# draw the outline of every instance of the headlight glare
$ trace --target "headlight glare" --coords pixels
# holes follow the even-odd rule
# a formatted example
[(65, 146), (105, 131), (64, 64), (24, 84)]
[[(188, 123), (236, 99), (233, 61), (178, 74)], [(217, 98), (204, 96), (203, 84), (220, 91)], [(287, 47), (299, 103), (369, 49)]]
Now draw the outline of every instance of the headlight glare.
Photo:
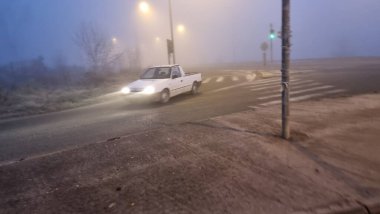
[(153, 86), (149, 86), (145, 88), (144, 87), (143, 93), (146, 94), (151, 94), (155, 93), (155, 88)]
[(121, 92), (124, 94), (129, 94), (130, 92), (130, 88), (129, 87), (125, 87), (121, 89)]

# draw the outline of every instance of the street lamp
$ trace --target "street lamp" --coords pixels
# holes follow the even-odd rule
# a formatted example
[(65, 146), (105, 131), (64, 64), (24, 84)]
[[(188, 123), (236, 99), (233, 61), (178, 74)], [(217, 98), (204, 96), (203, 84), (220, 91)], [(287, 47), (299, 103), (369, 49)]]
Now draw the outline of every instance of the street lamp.
[(112, 39), (112, 43), (115, 44), (117, 43), (117, 38), (113, 37)]
[(177, 27), (177, 31), (180, 33), (184, 33), (185, 31), (185, 26), (181, 24), (182, 25), (178, 25)]
[[(171, 0), (168, 0), (169, 12), (169, 19), (170, 29), (171, 39), (169, 40), (167, 40), (168, 47), (168, 51), (169, 65), (170, 63), (170, 55), (172, 55), (173, 59), (173, 64), (177, 63), (176, 62), (174, 40), (173, 20), (172, 15), (172, 4)], [(151, 9), (149, 4), (145, 1), (141, 1), (139, 4), (139, 9), (143, 14), (147, 14), (150, 13)], [(185, 30), (184, 26), (182, 25), (183, 26), (178, 29), (179, 32), (184, 32)]]
[(139, 3), (139, 10), (144, 14), (146, 14), (150, 12), (150, 6), (147, 2), (143, 1)]

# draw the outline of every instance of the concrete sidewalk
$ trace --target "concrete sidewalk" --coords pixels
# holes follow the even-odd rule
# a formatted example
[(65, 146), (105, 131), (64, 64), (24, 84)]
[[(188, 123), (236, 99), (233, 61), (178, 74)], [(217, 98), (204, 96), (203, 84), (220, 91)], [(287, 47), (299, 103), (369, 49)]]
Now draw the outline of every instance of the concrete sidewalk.
[(347, 98), (329, 99), (292, 104), (292, 138), (290, 142), (279, 139), (280, 123), (280, 107), (276, 106), (217, 117), (209, 120), (178, 125), (127, 136), (122, 136), (78, 148), (28, 159), (15, 163), (0, 166), (0, 213), (338, 213), (345, 210), (354, 213), (379, 213), (380, 179), (380, 95), (374, 94)]

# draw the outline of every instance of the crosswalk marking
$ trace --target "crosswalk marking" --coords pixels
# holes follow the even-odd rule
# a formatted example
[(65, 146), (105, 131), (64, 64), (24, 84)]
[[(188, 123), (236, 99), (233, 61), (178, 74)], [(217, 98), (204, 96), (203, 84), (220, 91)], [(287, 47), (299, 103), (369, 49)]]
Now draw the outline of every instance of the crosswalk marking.
[(218, 82), (223, 82), (224, 81), (224, 77), (223, 76), (219, 76), (216, 81), (216, 82), (220, 83)]
[(292, 74), (307, 73), (313, 72), (316, 70), (294, 70), (289, 72), (293, 73)]
[(252, 86), (255, 86), (261, 84), (266, 84), (271, 83), (269, 84), (278, 83), (281, 81), (278, 79), (275, 80), (265, 81), (254, 81), (256, 82), (252, 83)]
[(276, 82), (280, 82), (280, 79), (274, 78), (276, 79), (270, 78), (272, 79), (265, 79), (256, 81), (255, 84), (268, 83)]
[(248, 80), (250, 82), (255, 80), (256, 76), (256, 74), (250, 74), (246, 75), (247, 82)]
[[(254, 82), (252, 81), (256, 80), (257, 75), (254, 73), (247, 73), (249, 74), (239, 75), (229, 75), (217, 76), (213, 76), (205, 78), (202, 82), (204, 84), (206, 84), (214, 81), (218, 83), (225, 81), (228, 79), (234, 81), (232, 82), (237, 82), (245, 79), (245, 80), (249, 82)], [(271, 78), (269, 79), (263, 79), (258, 81), (258, 83), (262, 81), (264, 82), (271, 81), (276, 81), (275, 79)], [(280, 81), (279, 79), (278, 81)]]
[(316, 86), (320, 86), (321, 84), (322, 83), (315, 82), (308, 80), (310, 81), (304, 81), (292, 84), (291, 83), (290, 89), (293, 90), (305, 87), (304, 84), (307, 84), (308, 87)]
[[(219, 88), (206, 92), (207, 94), (221, 92), (237, 88), (241, 88), (241, 90), (255, 92), (259, 104), (257, 106), (265, 106), (281, 104), (281, 77), (276, 76), (269, 78), (260, 79), (256, 80), (256, 74), (248, 72), (242, 75), (236, 73), (232, 75), (211, 76), (205, 79), (202, 83), (212, 83), (210, 82), (220, 83), (225, 82), (230, 84), (223, 84), (224, 87)], [(335, 87), (331, 85), (325, 85), (319, 82), (313, 80), (300, 78), (300, 76), (295, 75), (290, 80), (290, 87), (291, 91), (289, 100), (293, 102), (311, 99), (325, 96), (331, 94), (335, 94), (345, 92), (346, 90), (333, 88)], [(311, 71), (302, 71), (305, 72), (313, 72)], [(248, 106), (254, 108), (255, 106)]]
[[(261, 87), (263, 86), (276, 84), (280, 85), (281, 81), (280, 83), (280, 80), (273, 80), (275, 81), (265, 82), (255, 82), (253, 83), (248, 87), (252, 88)], [(293, 79), (289, 81), (292, 82), (290, 83), (302, 81), (299, 79)], [(311, 81), (310, 79), (309, 81)]]
[[(212, 82), (210, 81), (216, 81), (214, 82), (220, 83), (228, 79), (230, 79), (234, 82), (238, 82), (240, 80), (239, 76), (233, 75), (226, 75), (222, 76), (215, 76), (209, 77), (203, 80), (202, 83), (205, 84)], [(244, 75), (243, 80), (244, 78), (248, 81), (252, 81), (255, 80), (256, 76), (255, 74), (247, 74), (249, 75)]]
[[(273, 78), (269, 79), (265, 79), (256, 81), (253, 83), (252, 82), (252, 86), (254, 83), (255, 85), (257, 84), (272, 83), (280, 83), (281, 81), (281, 79), (279, 78)], [(296, 78), (291, 78), (290, 81), (291, 82), (301, 80)]]
[(306, 92), (310, 92), (320, 90), (329, 89), (334, 88), (334, 86), (328, 85), (323, 85), (325, 86), (320, 86), (311, 88), (303, 89), (305, 90), (300, 90), (292, 92), (289, 93), (292, 95), (301, 94)]
[(234, 85), (221, 88), (208, 92), (210, 93), (214, 93), (223, 91), (231, 89), (240, 87), (245, 86), (251, 83), (248, 82), (244, 82), (239, 84)]
[(281, 87), (280, 84), (278, 84), (274, 85), (266, 86), (254, 88), (252, 90), (252, 86), (248, 86), (247, 88), (251, 88), (250, 91), (260, 91), (268, 89), (279, 88)]
[[(307, 84), (316, 83), (312, 80), (305, 80), (297, 79), (293, 79), (290, 81), (290, 85), (292, 86), (296, 86), (304, 84)], [(257, 85), (252, 84), (249, 86), (248, 87), (252, 89), (254, 89), (258, 88), (272, 85), (276, 85), (280, 86), (281, 85), (281, 81), (277, 81), (277, 82), (268, 83), (260, 84), (255, 84)]]
[[(322, 84), (315, 82), (311, 81), (305, 81), (294, 83), (291, 86), (291, 90), (297, 89), (305, 87), (305, 85), (306, 83), (308, 87), (314, 86), (318, 86)], [(281, 88), (281, 86), (280, 84), (276, 84), (276, 85), (265, 86), (261, 87), (255, 87), (249, 86), (246, 88), (251, 88), (250, 91), (260, 91), (268, 89), (279, 88)]]
[(211, 80), (211, 78), (208, 78), (203, 81), (201, 82), (204, 84), (206, 84), (210, 82)]
[[(210, 91), (210, 93), (214, 93), (223, 91), (244, 86), (248, 88), (251, 88), (251, 91), (255, 91), (262, 90), (272, 87), (272, 88), (279, 87), (280, 87), (280, 84), (276, 86), (272, 84), (279, 83), (280, 83), (280, 81), (272, 78), (270, 79), (262, 79), (257, 81), (247, 82), (243, 82), (238, 84), (225, 87), (217, 89)], [(217, 77), (214, 77), (208, 78), (202, 83), (209, 83), (211, 80), (216, 78), (215, 82), (221, 82), (225, 80), (225, 77), (221, 76)], [(309, 83), (313, 81), (310, 80), (303, 80), (301, 84), (300, 80), (301, 81), (300, 79), (291, 79), (292, 85), (296, 85)], [(237, 76), (229, 76), (233, 79), (231, 80), (238, 78)], [(251, 78), (255, 78), (255, 76), (251, 76)]]
[[(297, 91), (291, 91), (290, 93), (291, 97), (293, 95), (301, 94), (307, 92), (311, 92), (320, 90), (333, 88), (333, 86), (329, 85), (326, 85), (322, 86), (311, 88), (306, 89)], [(282, 96), (279, 94), (274, 94), (276, 95), (272, 95), (263, 97), (260, 97), (257, 99), (262, 100), (270, 99), (280, 97)]]
[[(300, 101), (305, 100), (316, 97), (321, 96), (320, 94), (316, 93), (315, 94), (311, 94), (302, 96), (296, 97), (289, 99), (292, 101)], [(342, 89), (337, 89), (336, 90), (328, 91), (321, 94), (323, 95), (332, 94), (339, 93), (347, 91)]]
[[(249, 85), (248, 88), (254, 89), (257, 88), (262, 87), (266, 87), (275, 86), (273, 85), (279, 86), (281, 85), (280, 82), (272, 82), (270, 83), (254, 84)], [(298, 81), (299, 80), (295, 80), (294, 82)]]
[[(337, 90), (326, 91), (328, 92), (315, 93), (302, 96), (295, 97), (291, 97), (289, 100), (292, 102), (300, 101), (323, 96), (324, 95), (340, 93), (344, 92), (347, 90), (339, 89), (335, 89)], [(271, 101), (260, 104), (259, 106), (267, 106), (279, 104), (283, 101), (280, 100), (273, 100), (275, 101)], [(248, 106), (251, 108), (256, 108), (253, 106)]]

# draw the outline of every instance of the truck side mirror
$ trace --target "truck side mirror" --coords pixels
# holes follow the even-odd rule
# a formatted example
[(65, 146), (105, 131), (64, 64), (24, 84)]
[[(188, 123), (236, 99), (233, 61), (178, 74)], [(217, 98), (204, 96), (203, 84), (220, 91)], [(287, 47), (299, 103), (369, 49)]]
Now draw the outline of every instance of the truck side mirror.
[(172, 79), (175, 79), (179, 77), (178, 75), (174, 74), (172, 77)]

